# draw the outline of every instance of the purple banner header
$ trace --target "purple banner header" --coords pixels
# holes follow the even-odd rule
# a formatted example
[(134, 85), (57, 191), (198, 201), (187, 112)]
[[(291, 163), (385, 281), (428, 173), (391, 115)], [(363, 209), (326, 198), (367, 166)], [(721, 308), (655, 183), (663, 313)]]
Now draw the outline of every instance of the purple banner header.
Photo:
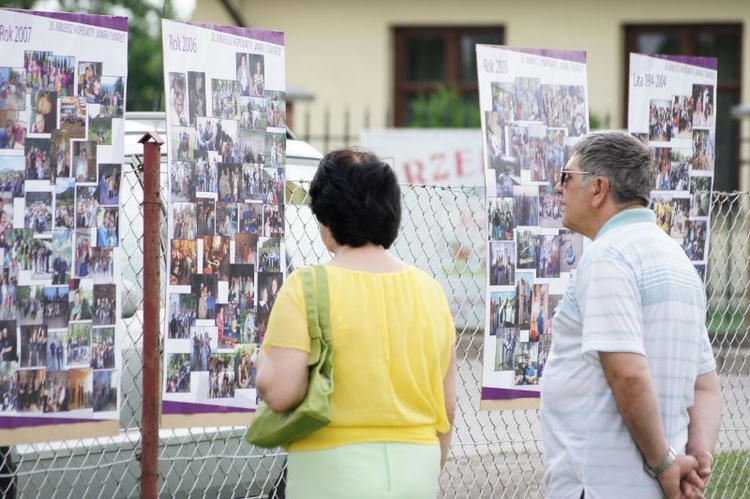
[(540, 393), (537, 391), (512, 389), (506, 388), (496, 388), (482, 387), (481, 400), (506, 400), (528, 398), (540, 398)]
[(222, 406), (187, 402), (178, 402), (165, 400), (162, 404), (162, 415), (182, 414), (187, 415), (194, 414), (217, 413), (250, 413), (256, 410), (252, 408), (243, 408)]
[(108, 421), (109, 420), (74, 418), (48, 418), (28, 416), (24, 414), (20, 417), (0, 417), (0, 429), (13, 429), (29, 427), (43, 426), (65, 424), (88, 423), (92, 423)]
[(229, 34), (241, 37), (250, 38), (278, 45), (284, 45), (284, 33), (279, 31), (268, 31), (234, 26), (220, 25), (197, 22), (189, 22), (174, 20), (172, 22), (180, 22), (186, 24), (200, 27), (211, 30)]
[(718, 59), (713, 57), (698, 57), (688, 56), (672, 55), (650, 54), (642, 54), (647, 56), (671, 61), (680, 63), (704, 68), (714, 70), (718, 70)]
[(523, 48), (511, 47), (507, 47), (503, 46), (502, 48), (506, 50), (535, 55), (545, 57), (570, 61), (578, 63), (586, 63), (586, 51), (580, 51), (565, 50), (547, 49)]
[(53, 19), (79, 23), (98, 27), (126, 32), (128, 31), (128, 18), (120, 16), (110, 16), (87, 14), (41, 11), (31, 11), (19, 9), (8, 9), (16, 12), (45, 17)]

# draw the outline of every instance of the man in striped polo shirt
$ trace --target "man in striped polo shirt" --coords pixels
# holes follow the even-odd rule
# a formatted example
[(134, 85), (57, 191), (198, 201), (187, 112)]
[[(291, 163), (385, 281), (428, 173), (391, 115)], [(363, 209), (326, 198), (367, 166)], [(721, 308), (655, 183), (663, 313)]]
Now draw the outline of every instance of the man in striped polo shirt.
[(549, 499), (579, 499), (702, 497), (705, 480), (709, 477), (720, 424), (721, 393), (712, 352), (705, 326), (706, 299), (703, 283), (680, 245), (656, 225), (654, 212), (647, 208), (656, 172), (650, 149), (626, 132), (605, 131), (589, 134), (577, 143), (556, 187), (564, 202), (563, 226), (592, 239), (553, 317), (553, 340), (542, 383), (542, 424), (545, 449), (545, 477)]

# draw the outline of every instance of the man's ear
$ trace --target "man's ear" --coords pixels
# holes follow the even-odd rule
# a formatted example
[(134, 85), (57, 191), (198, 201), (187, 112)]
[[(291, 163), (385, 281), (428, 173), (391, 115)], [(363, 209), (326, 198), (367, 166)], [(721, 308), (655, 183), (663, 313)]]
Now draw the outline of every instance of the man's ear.
[(598, 176), (593, 180), (594, 188), (594, 194), (591, 201), (592, 207), (599, 207), (604, 204), (608, 196), (609, 188), (609, 181), (606, 177)]

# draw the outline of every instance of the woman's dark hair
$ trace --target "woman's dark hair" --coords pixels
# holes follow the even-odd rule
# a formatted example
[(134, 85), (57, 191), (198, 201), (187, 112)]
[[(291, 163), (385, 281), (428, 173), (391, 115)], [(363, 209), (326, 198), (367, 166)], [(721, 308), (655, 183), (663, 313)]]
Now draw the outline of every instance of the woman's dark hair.
[(389, 166), (372, 153), (360, 150), (343, 149), (330, 152), (321, 161), (310, 186), (311, 208), (318, 221), (330, 229), (333, 237), (338, 244), (360, 247), (370, 243), (389, 248), (397, 236), (401, 218), (401, 195), (395, 174)]

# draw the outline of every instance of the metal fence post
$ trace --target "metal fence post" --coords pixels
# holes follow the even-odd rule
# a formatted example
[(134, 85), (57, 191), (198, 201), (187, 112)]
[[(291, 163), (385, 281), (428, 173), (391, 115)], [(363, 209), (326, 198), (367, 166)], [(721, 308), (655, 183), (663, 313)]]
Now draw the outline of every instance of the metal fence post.
[(144, 184), (144, 270), (143, 301), (144, 305), (143, 324), (143, 390), (141, 438), (142, 442), (140, 460), (141, 464), (140, 497), (146, 499), (157, 498), (159, 477), (158, 460), (160, 405), (160, 354), (159, 350), (160, 288), (160, 213), (161, 207), (160, 184), (160, 147), (164, 142), (156, 132), (148, 132), (138, 141), (143, 144), (144, 154), (143, 168)]

